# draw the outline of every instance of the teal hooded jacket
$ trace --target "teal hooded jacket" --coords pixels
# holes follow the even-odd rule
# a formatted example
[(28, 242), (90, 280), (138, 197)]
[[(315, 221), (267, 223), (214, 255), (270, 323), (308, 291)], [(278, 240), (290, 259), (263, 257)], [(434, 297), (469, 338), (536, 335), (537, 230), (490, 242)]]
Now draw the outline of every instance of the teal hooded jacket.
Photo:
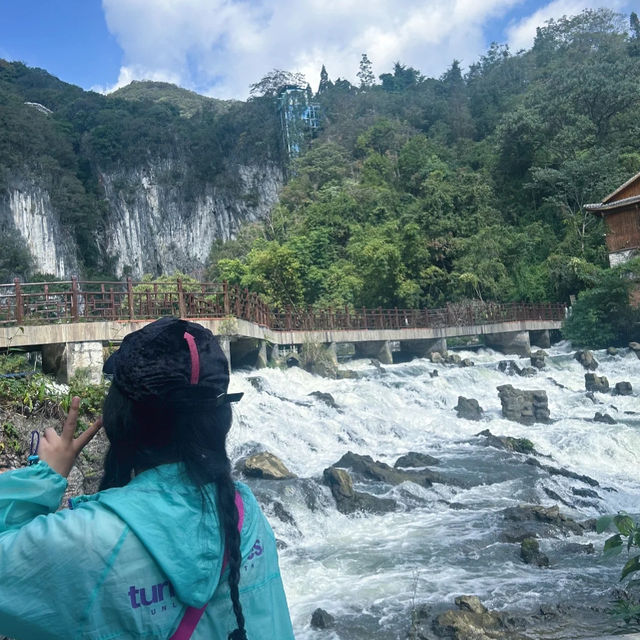
[[(57, 511), (68, 482), (42, 461), (32, 466), (0, 474), (0, 633), (19, 640), (110, 640), (132, 638), (169, 639), (178, 626), (187, 607), (199, 608), (209, 603), (192, 636), (192, 640), (225, 640), (236, 626), (227, 581), (228, 570), (223, 570), (224, 542), (217, 513), (202, 514), (202, 498), (198, 490), (184, 478), (180, 464), (163, 465), (138, 475), (127, 485), (70, 500), (70, 507)], [(278, 564), (276, 545), (272, 530), (247, 485), (236, 484), (244, 504), (244, 520), (241, 532), (240, 596), (249, 640), (290, 640), (294, 638)]]

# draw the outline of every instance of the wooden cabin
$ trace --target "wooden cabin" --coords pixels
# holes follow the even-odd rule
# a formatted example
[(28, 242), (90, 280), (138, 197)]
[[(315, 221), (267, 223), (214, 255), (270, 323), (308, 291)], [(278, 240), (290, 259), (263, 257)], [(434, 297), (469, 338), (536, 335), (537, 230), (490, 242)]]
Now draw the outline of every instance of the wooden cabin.
[(607, 229), (605, 242), (609, 253), (609, 262), (612, 267), (620, 264), (639, 254), (640, 254), (640, 173), (638, 173), (610, 194), (599, 203), (585, 205), (585, 210), (603, 217)]

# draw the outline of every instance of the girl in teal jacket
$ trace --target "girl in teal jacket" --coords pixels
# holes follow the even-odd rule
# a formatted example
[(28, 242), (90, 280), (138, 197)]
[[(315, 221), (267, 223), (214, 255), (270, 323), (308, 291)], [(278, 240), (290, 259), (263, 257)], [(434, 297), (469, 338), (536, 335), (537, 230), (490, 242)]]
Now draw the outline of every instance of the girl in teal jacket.
[(274, 535), (248, 486), (232, 483), (225, 443), (231, 420), (230, 402), (239, 398), (228, 393), (228, 364), (214, 336), (200, 325), (166, 317), (126, 337), (121, 347), (104, 365), (114, 380), (104, 404), (103, 421), (110, 443), (99, 493), (72, 499), (68, 508), (57, 511), (66, 486), (66, 478), (77, 455), (100, 427), (99, 421), (74, 440), (79, 402), (75, 397), (61, 436), (49, 428), (41, 440), (36, 464), (0, 475), (0, 633), (19, 640), (109, 640), (133, 638), (184, 640), (293, 640), (293, 633), (279, 570)]

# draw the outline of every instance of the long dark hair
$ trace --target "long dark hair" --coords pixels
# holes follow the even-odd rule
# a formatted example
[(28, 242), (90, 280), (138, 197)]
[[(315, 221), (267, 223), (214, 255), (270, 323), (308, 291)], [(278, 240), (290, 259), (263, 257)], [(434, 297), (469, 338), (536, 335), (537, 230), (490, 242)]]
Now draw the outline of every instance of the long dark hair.
[(216, 407), (215, 399), (203, 398), (196, 402), (191, 398), (172, 397), (168, 399), (155, 396), (147, 400), (133, 401), (112, 383), (104, 403), (103, 422), (110, 444), (105, 460), (104, 471), (100, 486), (100, 490), (127, 485), (134, 473), (166, 463), (183, 462), (188, 477), (201, 492), (203, 503), (203, 514), (216, 507), (207, 488), (215, 484), (224, 537), (229, 559), (229, 588), (238, 628), (229, 635), (229, 640), (246, 640), (245, 622), (239, 598), (239, 586), (241, 564), (240, 537), (238, 530), (238, 513), (235, 501), (235, 487), (231, 475), (231, 465), (226, 450), (226, 437), (231, 426), (232, 414), (228, 402)]

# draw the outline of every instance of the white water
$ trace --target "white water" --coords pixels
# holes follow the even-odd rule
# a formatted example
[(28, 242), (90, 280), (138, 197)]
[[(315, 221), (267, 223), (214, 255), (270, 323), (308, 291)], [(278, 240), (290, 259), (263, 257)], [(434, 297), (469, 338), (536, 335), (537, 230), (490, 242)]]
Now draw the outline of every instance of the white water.
[[(313, 376), (297, 368), (284, 371), (273, 369), (234, 374), (231, 387), (246, 392), (236, 411), (231, 440), (232, 456), (238, 458), (259, 447), (275, 454), (304, 481), (284, 483), (262, 481), (255, 487), (277, 535), (287, 546), (281, 552), (280, 561), (297, 640), (327, 639), (344, 640), (406, 638), (412, 605), (424, 602), (451, 608), (456, 595), (477, 594), (489, 608), (530, 613), (543, 603), (568, 602), (584, 606), (616, 583), (621, 559), (604, 562), (600, 557), (604, 537), (593, 533), (580, 537), (541, 540), (541, 550), (549, 555), (552, 568), (540, 569), (519, 560), (519, 545), (499, 542), (502, 509), (522, 503), (557, 504), (542, 490), (544, 485), (574, 506), (559, 505), (562, 512), (578, 521), (622, 510), (638, 514), (640, 489), (640, 408), (636, 397), (640, 389), (640, 360), (625, 350), (616, 358), (597, 351), (598, 375), (606, 375), (611, 385), (623, 380), (631, 381), (635, 393), (628, 397), (596, 394), (597, 405), (584, 395), (584, 371), (565, 343), (548, 350), (547, 368), (531, 378), (512, 377), (497, 370), (497, 363), (506, 357), (490, 350), (461, 354), (477, 362), (474, 368), (458, 368), (419, 360), (385, 367), (381, 376), (367, 360), (345, 365), (368, 375), (361, 379), (331, 380)], [(357, 489), (397, 499), (400, 509), (392, 514), (345, 516), (337, 512), (330, 490), (321, 484), (322, 471), (349, 450), (393, 465), (397, 457), (412, 450), (429, 454), (442, 461), (433, 470), (456, 479), (458, 486), (435, 484), (429, 489), (408, 482), (393, 488), (375, 483), (356, 485)], [(525, 426), (502, 419), (496, 386), (507, 383), (522, 389), (545, 389), (553, 423)], [(583, 482), (547, 473), (523, 462), (527, 457), (483, 446), (476, 433), (488, 428), (495, 435), (525, 437), (534, 442), (539, 462), (590, 476), (601, 486), (589, 487)], [(458, 419), (454, 410), (459, 395), (478, 399), (486, 414), (481, 423)], [(335, 630), (318, 632), (310, 629), (311, 612), (321, 606), (337, 618)], [(562, 553), (562, 546), (569, 542), (595, 543), (596, 555)], [(278, 499), (295, 519), (295, 526), (275, 517), (269, 498)], [(313, 391), (329, 392), (341, 408), (340, 412), (307, 395)], [(606, 412), (620, 421), (615, 426), (592, 422), (595, 411)], [(594, 488), (601, 499), (577, 498), (571, 488)], [(260, 375), (265, 389), (259, 393), (246, 378)]]

